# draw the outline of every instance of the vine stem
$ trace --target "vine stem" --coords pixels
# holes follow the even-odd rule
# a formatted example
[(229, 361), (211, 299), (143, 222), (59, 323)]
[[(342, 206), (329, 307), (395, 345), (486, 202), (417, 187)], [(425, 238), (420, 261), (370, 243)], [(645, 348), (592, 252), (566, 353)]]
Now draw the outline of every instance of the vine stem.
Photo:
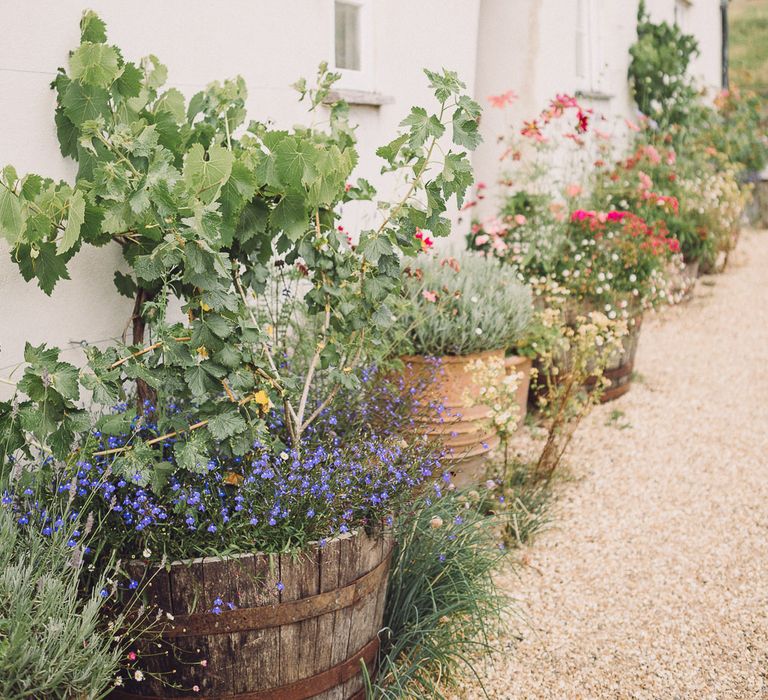
[[(164, 341), (158, 341), (113, 363), (109, 368), (110, 370), (118, 367), (132, 359), (139, 357), (155, 349), (164, 345)], [(191, 336), (186, 336), (184, 337), (178, 337), (172, 338), (178, 342), (186, 342), (191, 340)]]
[[(296, 426), (298, 422), (296, 413), (291, 403), (284, 390), (280, 385), (280, 375), (272, 354), (267, 343), (261, 343), (262, 348), (267, 358), (270, 368), (275, 375), (274, 379), (270, 378), (270, 382), (280, 390), (283, 395), (283, 402), (286, 413), (286, 421), (293, 443), (297, 444)], [(240, 278), (240, 272), (236, 267), (233, 271), (233, 277), (235, 284), (237, 290), (253, 324), (257, 329), (261, 328), (246, 297)]]
[[(162, 441), (179, 435), (185, 433), (194, 431), (207, 425), (210, 422), (206, 419), (198, 422), (185, 429), (176, 430), (154, 438), (144, 442), (145, 445), (150, 446)], [(92, 456), (104, 456), (114, 454), (118, 454), (130, 450), (132, 446), (122, 446), (124, 447), (114, 448), (94, 452)]]

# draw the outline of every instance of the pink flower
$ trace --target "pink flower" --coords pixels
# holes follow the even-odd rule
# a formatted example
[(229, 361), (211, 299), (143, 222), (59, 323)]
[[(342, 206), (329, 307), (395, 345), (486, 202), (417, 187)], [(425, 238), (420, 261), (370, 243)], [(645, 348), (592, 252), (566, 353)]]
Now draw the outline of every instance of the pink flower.
[(625, 123), (628, 128), (633, 131), (639, 132), (641, 130), (639, 126), (632, 121), (628, 119), (624, 119)]
[(131, 661), (135, 661), (137, 657), (136, 653), (132, 651), (128, 653), (127, 658)]
[(567, 197), (575, 197), (582, 193), (582, 188), (579, 184), (575, 183), (570, 183), (566, 188), (565, 192)]
[(475, 244), (479, 246), (481, 246), (485, 244), (489, 241), (489, 236), (486, 234), (479, 234), (475, 239)]
[(607, 213), (607, 221), (620, 221), (626, 216), (626, 212), (613, 210)]
[(200, 665), (203, 667), (207, 667), (208, 663), (209, 662), (205, 659), (204, 659), (200, 661)]
[(645, 153), (651, 163), (656, 164), (661, 163), (661, 157), (657, 149), (652, 145), (648, 145), (645, 149)]
[(644, 190), (648, 190), (652, 188), (653, 184), (651, 179), (646, 173), (642, 171), (638, 171), (638, 177), (640, 181), (640, 188)]
[(514, 220), (517, 225), (524, 225), (527, 221), (526, 217), (521, 214), (517, 214), (514, 216)]
[(434, 292), (427, 290), (422, 290), (422, 297), (427, 301), (434, 304), (437, 300), (437, 296)]
[(518, 99), (518, 95), (512, 90), (509, 90), (499, 95), (491, 96), (487, 98), (490, 104), (494, 108), (498, 108), (500, 109), (512, 104), (516, 100)]
[(193, 692), (199, 692), (200, 690), (199, 686), (194, 684), (192, 688)]
[(587, 219), (591, 219), (595, 217), (595, 212), (578, 209), (571, 213), (571, 221), (583, 221)]

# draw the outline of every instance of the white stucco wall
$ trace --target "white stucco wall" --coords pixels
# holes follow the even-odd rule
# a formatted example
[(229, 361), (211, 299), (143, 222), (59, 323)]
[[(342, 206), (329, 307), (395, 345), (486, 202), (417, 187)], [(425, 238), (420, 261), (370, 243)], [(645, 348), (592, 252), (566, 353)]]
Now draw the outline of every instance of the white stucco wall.
[[(485, 140), (474, 157), (477, 179), (486, 182), (491, 189), (498, 176), (500, 149), (495, 138), (512, 126), (519, 129), (523, 121), (534, 118), (556, 93), (588, 92), (590, 88), (576, 73), (575, 65), (579, 0), (481, 0), (476, 84), (478, 98), (487, 107), (487, 96), (500, 94), (512, 88), (520, 97), (514, 105), (503, 110), (485, 109), (482, 130)], [(634, 115), (636, 110), (628, 85), (629, 47), (635, 41), (638, 0), (582, 0), (582, 6), (592, 3), (593, 12), (599, 17), (593, 39), (601, 43), (604, 72), (599, 89), (608, 99), (580, 98), (580, 102), (594, 110), (596, 124), (601, 115), (617, 125), (623, 117)], [(721, 35), (719, 0), (646, 0), (646, 5), (653, 21), (674, 21), (676, 3), (684, 30), (695, 35), (699, 41), (701, 53), (694, 63), (692, 71), (700, 85), (716, 90), (720, 87)], [(484, 215), (493, 209), (493, 195), (479, 211)]]
[[(79, 43), (79, 18), (85, 6), (96, 10), (108, 24), (109, 40), (119, 46), (130, 60), (154, 52), (169, 68), (169, 84), (190, 96), (211, 81), (242, 74), (249, 88), (249, 117), (289, 126), (306, 118), (306, 107), (298, 104), (289, 85), (301, 76), (312, 78), (320, 61), (330, 59), (333, 45), (333, 0), (229, 0), (220, 3), (207, 0), (30, 0), (26, 2), (0, 0), (0, 166), (12, 162), (21, 174), (29, 171), (72, 180), (75, 164), (60, 157), (54, 126), (54, 94), (48, 87), (58, 66), (66, 64), (68, 51)], [(374, 72), (372, 89), (395, 98), (393, 103), (378, 107), (353, 107), (352, 119), (359, 124), (361, 160), (357, 174), (376, 182), (380, 164), (374, 154), (375, 147), (391, 139), (398, 124), (413, 104), (429, 104), (430, 96), (421, 67), (446, 67), (459, 72), (473, 90), (479, 0), (370, 0), (372, 13)], [(8, 376), (8, 367), (20, 361), (25, 341), (54, 343), (69, 349), (65, 358), (75, 362), (79, 353), (72, 341), (101, 341), (121, 334), (131, 309), (130, 301), (116, 296), (111, 277), (120, 257), (116, 247), (80, 252), (71, 265), (72, 280), (60, 282), (51, 298), (25, 282), (9, 259), (5, 243), (0, 244), (0, 376)]]
[[(371, 89), (394, 98), (394, 103), (376, 107), (352, 107), (352, 117), (359, 125), (361, 160), (357, 174), (379, 182), (375, 147), (388, 140), (411, 105), (429, 103), (430, 97), (421, 67), (444, 67), (458, 71), (478, 100), (485, 105), (487, 96), (514, 89), (521, 97), (511, 110), (487, 110), (482, 121), (483, 144), (473, 158), (479, 180), (494, 183), (499, 168), (496, 138), (509, 121), (533, 117), (556, 92), (572, 92), (590, 87), (576, 76), (575, 63), (578, 0), (370, 0), (374, 66)], [(107, 21), (110, 39), (132, 60), (153, 52), (169, 67), (169, 84), (189, 96), (211, 81), (241, 74), (249, 86), (249, 117), (290, 125), (306, 118), (289, 85), (299, 76), (311, 77), (320, 61), (331, 57), (333, 0), (161, 0), (92, 0), (87, 4)], [(87, 0), (0, 0), (0, 164), (13, 163), (20, 172), (34, 171), (56, 178), (73, 179), (75, 164), (60, 157), (53, 123), (54, 95), (47, 85), (78, 40), (78, 20)], [(120, 259), (117, 247), (82, 251), (71, 264), (72, 280), (59, 283), (51, 299), (23, 280), (9, 260), (4, 242), (0, 244), (0, 376), (8, 376), (8, 367), (20, 361), (24, 341), (55, 343), (67, 348), (67, 359), (77, 360), (77, 341), (97, 342), (120, 335), (130, 312), (130, 302), (115, 295), (111, 276)], [(626, 79), (629, 45), (634, 41), (637, 0), (582, 0), (592, 3), (599, 20), (605, 74), (601, 88), (611, 99), (582, 99), (585, 104), (614, 118), (634, 113)], [(653, 19), (674, 19), (676, 2), (682, 7), (684, 28), (698, 37), (702, 49), (693, 69), (703, 85), (720, 86), (720, 0), (647, 0)], [(461, 248), (467, 221), (456, 227), (449, 247)], [(356, 215), (352, 224), (365, 223)]]

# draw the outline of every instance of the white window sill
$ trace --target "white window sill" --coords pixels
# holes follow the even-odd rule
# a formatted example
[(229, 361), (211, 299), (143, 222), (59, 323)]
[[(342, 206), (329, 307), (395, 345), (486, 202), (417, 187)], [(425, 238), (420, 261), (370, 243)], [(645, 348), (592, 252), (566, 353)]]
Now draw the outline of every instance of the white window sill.
[(359, 105), (377, 107), (388, 104), (392, 104), (395, 101), (393, 96), (383, 94), (371, 91), (346, 89), (336, 89), (329, 91), (327, 97), (322, 101), (326, 104), (331, 104), (338, 101), (343, 101), (351, 105)]

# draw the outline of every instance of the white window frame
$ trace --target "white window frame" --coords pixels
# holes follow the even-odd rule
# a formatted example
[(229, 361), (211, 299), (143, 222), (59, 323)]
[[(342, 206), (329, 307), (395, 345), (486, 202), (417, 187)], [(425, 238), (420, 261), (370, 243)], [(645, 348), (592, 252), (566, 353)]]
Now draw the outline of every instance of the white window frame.
[[(336, 85), (340, 89), (373, 92), (375, 87), (374, 73), (373, 8), (373, 0), (329, 0), (330, 12), (330, 64), (335, 72), (340, 74), (341, 78)], [(360, 70), (352, 70), (337, 67), (335, 63), (336, 52), (335, 47), (335, 14), (336, 2), (355, 6), (359, 9)]]
[(600, 0), (576, 0), (576, 10), (575, 73), (579, 90), (587, 92), (599, 93), (605, 91), (606, 73), (606, 67), (604, 51), (603, 15), (599, 6)]

